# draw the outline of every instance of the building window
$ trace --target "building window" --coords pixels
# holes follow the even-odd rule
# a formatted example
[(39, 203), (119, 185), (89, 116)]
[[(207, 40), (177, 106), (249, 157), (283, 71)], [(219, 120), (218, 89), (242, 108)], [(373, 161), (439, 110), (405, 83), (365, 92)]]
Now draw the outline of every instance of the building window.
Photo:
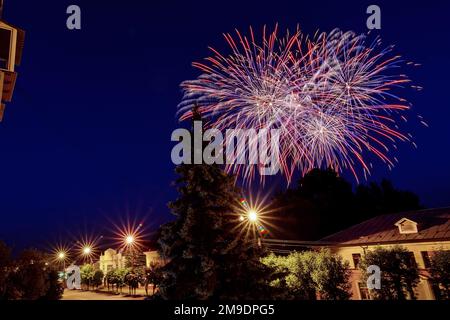
[(408, 266), (409, 267), (415, 267), (417, 266), (414, 254), (413, 252), (407, 252), (407, 258), (406, 262)]
[(418, 233), (418, 230), (417, 223), (413, 221), (406, 218), (404, 218), (395, 223), (395, 226), (397, 226), (400, 234), (409, 234)]
[(8, 69), (9, 62), (10, 56), (10, 50), (11, 32), (10, 30), (2, 29), (0, 29), (0, 44), (1, 42), (0, 51), (0, 69)]
[(369, 291), (366, 284), (364, 283), (359, 282), (358, 285), (359, 292), (360, 294), (361, 300), (371, 300)]
[(355, 270), (356, 269), (358, 269), (360, 265), (361, 258), (361, 254), (355, 253), (357, 254), (352, 254), (352, 257)]
[(421, 253), (425, 268), (430, 268), (431, 266), (431, 261), (430, 256), (428, 251), (422, 251)]

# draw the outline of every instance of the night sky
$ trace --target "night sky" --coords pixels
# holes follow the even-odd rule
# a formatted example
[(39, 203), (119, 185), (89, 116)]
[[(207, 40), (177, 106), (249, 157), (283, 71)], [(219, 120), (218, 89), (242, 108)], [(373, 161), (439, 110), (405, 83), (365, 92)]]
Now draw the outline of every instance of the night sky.
[[(386, 45), (396, 44), (396, 52), (423, 66), (407, 71), (416, 84), (425, 87), (421, 93), (405, 89), (404, 94), (414, 105), (413, 111), (424, 116), (431, 128), (425, 128), (412, 121), (408, 128), (414, 133), (417, 150), (408, 145), (400, 145), (398, 156), (400, 164), (391, 171), (377, 161), (371, 180), (391, 179), (397, 187), (417, 192), (426, 207), (450, 206), (450, 111), (449, 98), (450, 50), (449, 1), (427, 0), (418, 5), (408, 1), (209, 1), (67, 0), (6, 0), (3, 19), (26, 30), (25, 48), (13, 102), (8, 105), (4, 120), (0, 125), (0, 238), (17, 247), (46, 243), (82, 229), (100, 230), (118, 216), (146, 217), (147, 224), (155, 228), (170, 217), (166, 204), (176, 196), (172, 183), (174, 177), (170, 154), (173, 145), (170, 141), (171, 131), (180, 126), (175, 115), (177, 105), (181, 99), (180, 82), (199, 76), (190, 63), (200, 60), (209, 54), (208, 45), (226, 51), (222, 33), (248, 29), (249, 24), (259, 31), (265, 23), (272, 27), (277, 21), (282, 29), (295, 29), (298, 22), (305, 32), (329, 31), (337, 27), (362, 33), (366, 32), (367, 6), (376, 2), (382, 8), (382, 29), (378, 32)], [(80, 5), (82, 12), (82, 31), (69, 31), (66, 27), (66, 8), (71, 4)]]

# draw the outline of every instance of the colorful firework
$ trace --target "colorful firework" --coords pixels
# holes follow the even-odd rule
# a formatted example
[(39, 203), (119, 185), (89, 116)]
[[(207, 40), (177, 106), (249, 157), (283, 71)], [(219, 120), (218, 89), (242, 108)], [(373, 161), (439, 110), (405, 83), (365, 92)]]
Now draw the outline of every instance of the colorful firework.
[[(401, 133), (399, 126), (399, 120), (406, 121), (405, 111), (411, 108), (406, 100), (396, 95), (398, 88), (409, 86), (410, 80), (404, 75), (396, 75), (392, 71), (406, 63), (398, 56), (393, 55), (393, 46), (382, 49), (379, 37), (369, 44), (367, 36), (336, 30), (329, 33), (321, 33), (311, 38), (298, 31), (278, 39), (277, 28), (269, 34), (264, 27), (261, 44), (257, 42), (252, 27), (248, 37), (236, 30), (237, 40), (229, 34), (224, 35), (232, 52), (225, 55), (212, 48), (213, 56), (206, 58), (206, 63), (193, 63), (202, 73), (197, 79), (183, 82), (181, 86), (185, 95), (179, 106), (180, 121), (193, 117), (191, 110), (195, 106), (208, 121), (207, 126), (221, 130), (232, 129), (280, 129), (279, 161), (282, 172), (290, 183), (295, 168), (304, 173), (316, 167), (331, 167), (338, 171), (350, 170), (358, 181), (360, 171), (366, 176), (371, 172), (370, 153), (392, 168), (396, 159), (389, 154), (398, 141), (410, 141), (412, 135)], [(243, 175), (245, 181), (253, 180), (258, 165), (228, 165), (226, 170)], [(243, 148), (258, 142), (250, 141)]]

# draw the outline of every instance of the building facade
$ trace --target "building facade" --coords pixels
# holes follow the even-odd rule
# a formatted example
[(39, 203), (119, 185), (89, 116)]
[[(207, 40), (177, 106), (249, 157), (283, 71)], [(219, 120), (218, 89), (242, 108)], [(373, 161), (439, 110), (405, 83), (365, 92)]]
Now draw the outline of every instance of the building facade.
[(415, 291), (416, 298), (420, 300), (434, 300), (436, 296), (434, 288), (430, 280), (428, 269), (434, 252), (445, 250), (450, 250), (450, 208), (443, 208), (379, 216), (322, 239), (322, 241), (331, 244), (326, 246), (334, 253), (339, 255), (348, 262), (351, 268), (352, 299), (359, 300), (371, 299), (366, 285), (362, 279), (362, 272), (359, 267), (359, 262), (365, 253), (378, 247), (389, 248), (400, 245), (411, 253), (411, 262), (416, 264), (420, 273), (420, 281)]
[(127, 267), (126, 266), (126, 258), (122, 253), (110, 248), (111, 249), (107, 249), (104, 253), (100, 255), (99, 264), (99, 268), (106, 276), (106, 273), (112, 270), (118, 269)]

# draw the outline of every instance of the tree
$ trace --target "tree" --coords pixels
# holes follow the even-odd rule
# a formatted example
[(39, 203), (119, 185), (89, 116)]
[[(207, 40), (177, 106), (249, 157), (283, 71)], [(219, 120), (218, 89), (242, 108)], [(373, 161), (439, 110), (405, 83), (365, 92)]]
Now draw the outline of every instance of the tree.
[(160, 255), (169, 262), (162, 269), (163, 280), (161, 283), (159, 292), (164, 299), (202, 299), (225, 298), (230, 299), (251, 298), (266, 292), (263, 287), (264, 283), (259, 276), (264, 274), (263, 270), (264, 266), (260, 263), (258, 253), (252, 241), (242, 238), (237, 227), (238, 223), (235, 206), (239, 205), (240, 193), (235, 184), (235, 179), (227, 174), (217, 165), (185, 165), (177, 166), (176, 171), (179, 176), (176, 182), (179, 193), (178, 199), (168, 205), (177, 219), (162, 227), (160, 239)]
[[(361, 269), (366, 271), (369, 266), (374, 265), (379, 267), (381, 271), (381, 289), (377, 290), (370, 290), (371, 295), (374, 299), (381, 300), (404, 300), (409, 296), (410, 299), (415, 299), (414, 289), (417, 285), (419, 281), (419, 272), (411, 252), (400, 246), (396, 246), (389, 249), (379, 247), (366, 253), (361, 262)], [(364, 271), (364, 279), (366, 280), (371, 275)]]
[(355, 197), (356, 208), (362, 220), (366, 220), (380, 214), (386, 214), (407, 211), (412, 211), (422, 209), (420, 202), (419, 197), (412, 192), (399, 190), (395, 189), (391, 182), (389, 180), (383, 179), (379, 185), (375, 183), (371, 183), (368, 185), (360, 185), (356, 188)]
[(117, 290), (120, 290), (120, 293), (122, 293), (122, 290), (126, 283), (126, 277), (130, 270), (127, 268), (122, 268), (114, 270), (114, 274), (115, 282)]
[(343, 262), (342, 257), (338, 255), (331, 254), (330, 250), (320, 250), (319, 252), (315, 253), (313, 261), (313, 270), (311, 270), (312, 278), (315, 284), (321, 299), (326, 300), (348, 300), (351, 295), (350, 293), (351, 285), (349, 281), (350, 275), (349, 265), (348, 262)]
[(49, 262), (51, 260), (49, 256), (35, 249), (28, 249), (21, 252), (17, 261), (11, 261), (8, 269), (5, 289), (3, 299), (15, 300), (19, 299), (28, 300), (49, 299), (56, 300), (61, 298), (63, 291), (58, 275), (57, 270), (54, 269)]
[(436, 251), (433, 255), (431, 259), (431, 265), (430, 272), (431, 280), (434, 286), (434, 287), (439, 290), (435, 290), (436, 294), (436, 299), (441, 300), (450, 300), (450, 251)]
[(46, 256), (42, 253), (35, 249), (27, 249), (21, 253), (16, 266), (18, 271), (15, 274), (13, 282), (16, 287), (20, 290), (21, 294), (20, 299), (25, 300), (36, 300), (42, 297), (46, 294), (50, 287), (47, 278), (48, 261)]
[(94, 273), (92, 281), (92, 286), (98, 289), (98, 287), (102, 285), (104, 277), (104, 274), (102, 270), (96, 270)]
[(134, 295), (136, 294), (136, 290), (139, 286), (140, 278), (139, 274), (134, 270), (132, 270), (130, 269), (126, 275), (125, 278), (125, 282), (128, 286), (129, 292), (130, 295)]
[(372, 183), (367, 186), (363, 185), (358, 186), (354, 192), (351, 184), (333, 170), (313, 169), (302, 177), (294, 188), (278, 193), (275, 197), (272, 205), (278, 212), (280, 226), (283, 231), (282, 237), (303, 240), (318, 240), (326, 236), (381, 214), (421, 209), (419, 198), (413, 193), (395, 189), (388, 180), (383, 180), (380, 184)]
[(148, 287), (151, 283), (152, 285), (152, 295), (154, 295), (157, 288), (158, 288), (162, 281), (162, 266), (158, 263), (152, 263), (149, 268), (145, 268), (143, 275), (143, 284), (145, 288), (146, 295), (148, 295)]
[(106, 282), (108, 290), (109, 291), (111, 285), (111, 287), (114, 292), (114, 285), (117, 285), (118, 281), (117, 276), (115, 270), (111, 270), (107, 272), (106, 277)]
[(350, 296), (350, 289), (348, 264), (342, 262), (342, 258), (332, 254), (327, 250), (322, 250), (318, 252), (312, 251), (296, 252), (292, 253), (287, 256), (277, 256), (272, 254), (262, 259), (263, 263), (272, 269), (275, 278), (271, 283), (272, 286), (278, 289), (279, 297), (283, 299), (292, 300), (315, 300), (318, 295), (321, 299), (328, 300), (347, 300)]
[(93, 266), (90, 264), (84, 264), (80, 269), (81, 283), (85, 285), (87, 288), (87, 290), (89, 290), (94, 278), (95, 271)]
[(64, 292), (64, 288), (61, 283), (58, 271), (57, 271), (53, 269), (48, 271), (48, 281), (49, 283), (47, 291), (43, 297), (43, 300), (60, 300)]
[(128, 248), (130, 249), (125, 250), (124, 256), (125, 254), (126, 260), (125, 267), (128, 268), (137, 268), (144, 267), (146, 263), (146, 259), (144, 254), (138, 249), (132, 248)]
[(8, 281), (8, 277), (10, 272), (11, 258), (11, 250), (4, 242), (0, 241), (0, 300), (2, 300), (6, 298), (6, 294)]

